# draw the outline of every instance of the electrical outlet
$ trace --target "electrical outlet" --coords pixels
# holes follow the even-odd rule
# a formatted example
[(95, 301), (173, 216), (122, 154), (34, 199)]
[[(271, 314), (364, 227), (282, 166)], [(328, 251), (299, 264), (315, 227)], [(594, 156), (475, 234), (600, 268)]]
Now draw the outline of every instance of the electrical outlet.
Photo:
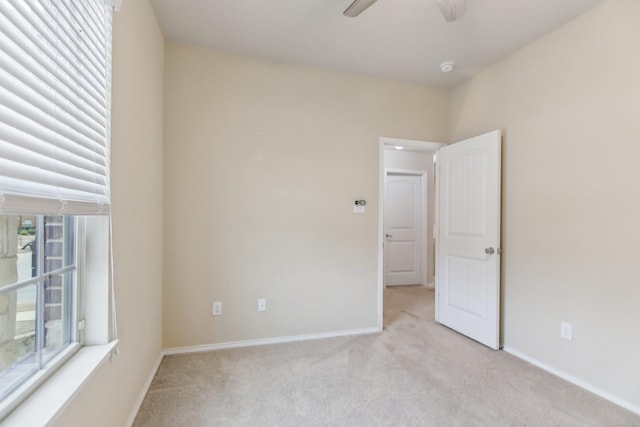
[(215, 301), (217, 302), (213, 302), (212, 309), (212, 316), (218, 316), (222, 315), (222, 302), (221, 302)]
[(262, 298), (261, 298), (259, 299), (258, 300), (258, 311), (261, 312), (266, 311), (266, 299)]
[(560, 330), (560, 337), (567, 340), (571, 341), (572, 339), (572, 324), (564, 321), (561, 321)]

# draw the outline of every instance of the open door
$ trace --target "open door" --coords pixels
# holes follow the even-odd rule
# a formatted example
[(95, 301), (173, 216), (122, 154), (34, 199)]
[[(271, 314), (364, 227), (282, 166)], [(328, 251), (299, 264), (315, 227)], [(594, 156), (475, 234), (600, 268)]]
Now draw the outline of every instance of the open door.
[(495, 131), (450, 145), (439, 150), (436, 171), (437, 177), (436, 192), (436, 223), (438, 228), (436, 235), (436, 321), (494, 349), (499, 349), (500, 275), (500, 193), (501, 171), (501, 131)]

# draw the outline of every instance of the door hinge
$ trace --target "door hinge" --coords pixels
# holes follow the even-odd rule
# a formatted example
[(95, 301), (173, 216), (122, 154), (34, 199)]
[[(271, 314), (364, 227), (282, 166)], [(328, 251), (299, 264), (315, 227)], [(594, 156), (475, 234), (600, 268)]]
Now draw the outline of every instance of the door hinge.
[(85, 320), (79, 320), (77, 324), (77, 328), (79, 331), (83, 331), (85, 328)]
[(500, 249), (502, 248), (497, 248), (497, 254), (500, 255), (501, 255), (502, 250)]

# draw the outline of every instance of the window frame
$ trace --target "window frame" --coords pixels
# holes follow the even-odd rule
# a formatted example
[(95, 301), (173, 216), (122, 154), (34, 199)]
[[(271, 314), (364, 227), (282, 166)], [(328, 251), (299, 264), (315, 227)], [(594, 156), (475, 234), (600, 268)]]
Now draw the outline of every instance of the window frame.
[(63, 354), (49, 367), (39, 386), (23, 385), (30, 390), (21, 395), (23, 400), (14, 399), (9, 408), (0, 406), (0, 424), (5, 423), (12, 425), (49, 425), (62, 411), (73, 397), (84, 387), (99, 368), (109, 359), (119, 354), (119, 341), (116, 336), (115, 317), (115, 305), (112, 297), (114, 291), (111, 280), (111, 218), (107, 216), (78, 216), (78, 234), (84, 236), (77, 243), (77, 275), (82, 284), (83, 292), (79, 309), (82, 317), (78, 322), (78, 330), (85, 343), (69, 346), (67, 360), (63, 359)]
[[(0, 402), (0, 422), (16, 408), (61, 367), (70, 361), (75, 354), (84, 346), (84, 336), (82, 332), (84, 323), (83, 298), (85, 292), (84, 281), (79, 272), (84, 271), (84, 253), (80, 254), (79, 249), (84, 250), (85, 230), (85, 217), (67, 215), (63, 217), (67, 224), (65, 231), (65, 240), (71, 240), (73, 245), (73, 261), (62, 268), (47, 272), (42, 271), (45, 257), (44, 244), (45, 226), (44, 215), (40, 215), (36, 217), (37, 261), (37, 275), (28, 280), (24, 280), (7, 286), (9, 288), (6, 292), (16, 291), (32, 284), (36, 286), (36, 319), (44, 314), (44, 281), (48, 275), (70, 274), (69, 292), (64, 293), (63, 312), (67, 319), (63, 324), (63, 336), (68, 334), (69, 341), (64, 343), (50, 354), (45, 356), (45, 349), (43, 345), (44, 322), (35, 321), (35, 329), (36, 339), (39, 344), (33, 344), (38, 350), (35, 357), (38, 361), (37, 370), (14, 387)], [(71, 239), (69, 228), (69, 217), (73, 217), (73, 236)]]

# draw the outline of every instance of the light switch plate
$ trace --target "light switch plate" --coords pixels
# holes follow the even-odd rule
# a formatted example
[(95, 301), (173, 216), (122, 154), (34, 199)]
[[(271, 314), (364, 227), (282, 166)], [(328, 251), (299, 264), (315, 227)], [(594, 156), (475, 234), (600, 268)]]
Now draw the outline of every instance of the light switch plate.
[(571, 341), (572, 339), (572, 324), (561, 320), (561, 324), (560, 333), (561, 338)]
[(222, 302), (216, 301), (217, 302), (213, 302), (212, 309), (212, 315), (214, 316), (218, 316), (222, 315)]

